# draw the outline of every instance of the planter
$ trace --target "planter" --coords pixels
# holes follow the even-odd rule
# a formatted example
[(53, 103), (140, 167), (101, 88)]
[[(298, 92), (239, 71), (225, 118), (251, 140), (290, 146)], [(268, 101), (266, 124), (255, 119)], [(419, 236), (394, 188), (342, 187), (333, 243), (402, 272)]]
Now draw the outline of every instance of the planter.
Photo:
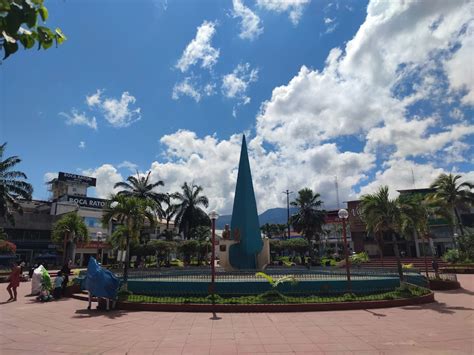
[(295, 312), (318, 311), (350, 310), (399, 307), (420, 304), (430, 303), (435, 301), (433, 292), (429, 294), (417, 297), (391, 300), (363, 301), (301, 304), (255, 304), (243, 305), (221, 304), (211, 305), (213, 304), (168, 304), (146, 303), (138, 303), (118, 301), (116, 305), (116, 309), (126, 310), (143, 311), (183, 312), (219, 312), (223, 313), (274, 312)]
[(465, 264), (467, 265), (453, 265), (445, 267), (440, 268), (441, 272), (446, 273), (450, 273), (469, 274), (474, 274), (474, 265), (470, 264)]

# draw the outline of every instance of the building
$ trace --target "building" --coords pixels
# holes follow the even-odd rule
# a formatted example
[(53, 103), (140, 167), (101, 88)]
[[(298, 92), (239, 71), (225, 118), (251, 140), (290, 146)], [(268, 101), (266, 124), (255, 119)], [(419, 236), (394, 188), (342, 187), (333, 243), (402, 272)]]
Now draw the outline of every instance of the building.
[[(448, 221), (433, 216), (429, 221), (429, 234), (430, 238), (428, 241), (420, 239), (415, 235), (411, 238), (403, 238), (397, 235), (396, 240), (400, 251), (411, 257), (422, 257), (424, 249), (427, 256), (435, 253), (438, 255), (443, 255), (445, 251), (455, 247), (454, 242), (455, 234), (454, 236), (453, 226), (448, 223)], [(367, 232), (365, 223), (361, 220), (359, 208), (361, 200), (347, 201), (351, 234), (354, 244), (354, 250), (357, 252), (366, 251), (371, 256), (380, 256), (379, 246), (374, 236)], [(384, 234), (382, 246), (384, 256), (394, 256), (392, 237)], [(415, 189), (397, 190), (401, 196), (418, 194), (423, 196), (435, 191), (433, 189), (425, 188)], [(471, 225), (469, 221), (474, 221), (474, 214), (472, 210), (468, 211), (461, 211), (461, 218), (464, 225)]]
[[(323, 233), (320, 237), (319, 244), (320, 255), (331, 254), (344, 254), (343, 231), (343, 224), (342, 220), (338, 217), (338, 210), (330, 210), (326, 211), (325, 222), (323, 226)], [(354, 250), (354, 246), (350, 230), (348, 223), (346, 225), (346, 237), (348, 245), (348, 252), (350, 253)]]

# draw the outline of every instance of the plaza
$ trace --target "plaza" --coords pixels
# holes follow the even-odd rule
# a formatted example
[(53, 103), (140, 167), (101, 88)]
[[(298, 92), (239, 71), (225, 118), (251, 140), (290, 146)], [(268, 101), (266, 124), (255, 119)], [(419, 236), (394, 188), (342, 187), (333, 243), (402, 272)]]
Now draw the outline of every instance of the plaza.
[[(453, 291), (440, 291), (435, 293), (436, 302), (424, 305), (368, 310), (291, 313), (226, 313), (213, 315), (208, 313), (132, 312), (118, 310), (107, 312), (87, 309), (87, 302), (66, 297), (56, 302), (40, 303), (27, 295), (31, 286), (27, 283), (20, 284), (18, 301), (0, 304), (0, 351), (2, 355), (17, 354), (82, 354), (293, 354), (471, 354), (474, 350), (474, 275), (457, 275), (464, 289)], [(8, 299), (6, 290), (3, 286), (0, 291), (0, 300)]]

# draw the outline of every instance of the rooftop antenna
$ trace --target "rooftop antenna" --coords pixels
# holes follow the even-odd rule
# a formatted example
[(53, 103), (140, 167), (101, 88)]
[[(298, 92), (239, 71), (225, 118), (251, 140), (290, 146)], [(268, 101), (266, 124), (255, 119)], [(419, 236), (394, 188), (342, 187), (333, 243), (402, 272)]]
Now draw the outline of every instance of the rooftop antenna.
[(415, 177), (414, 173), (413, 168), (411, 168), (412, 180), (413, 188), (416, 188), (415, 183)]
[(336, 174), (335, 179), (335, 183), (336, 195), (337, 209), (341, 208), (340, 207), (339, 196), (339, 192), (338, 179)]

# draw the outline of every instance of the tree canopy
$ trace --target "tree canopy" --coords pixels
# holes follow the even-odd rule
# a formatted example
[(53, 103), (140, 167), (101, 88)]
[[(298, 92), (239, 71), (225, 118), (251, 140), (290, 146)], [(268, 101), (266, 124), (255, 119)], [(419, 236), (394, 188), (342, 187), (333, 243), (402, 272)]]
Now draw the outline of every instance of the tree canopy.
[[(30, 49), (37, 44), (39, 49), (49, 49), (55, 41), (57, 46), (66, 41), (66, 37), (59, 27), (53, 30), (44, 25), (50, 15), (44, 4), (44, 0), (0, 0), (0, 45), (4, 50), (4, 60), (19, 50), (19, 42), (26, 49)], [(42, 23), (40, 26), (40, 19)]]

